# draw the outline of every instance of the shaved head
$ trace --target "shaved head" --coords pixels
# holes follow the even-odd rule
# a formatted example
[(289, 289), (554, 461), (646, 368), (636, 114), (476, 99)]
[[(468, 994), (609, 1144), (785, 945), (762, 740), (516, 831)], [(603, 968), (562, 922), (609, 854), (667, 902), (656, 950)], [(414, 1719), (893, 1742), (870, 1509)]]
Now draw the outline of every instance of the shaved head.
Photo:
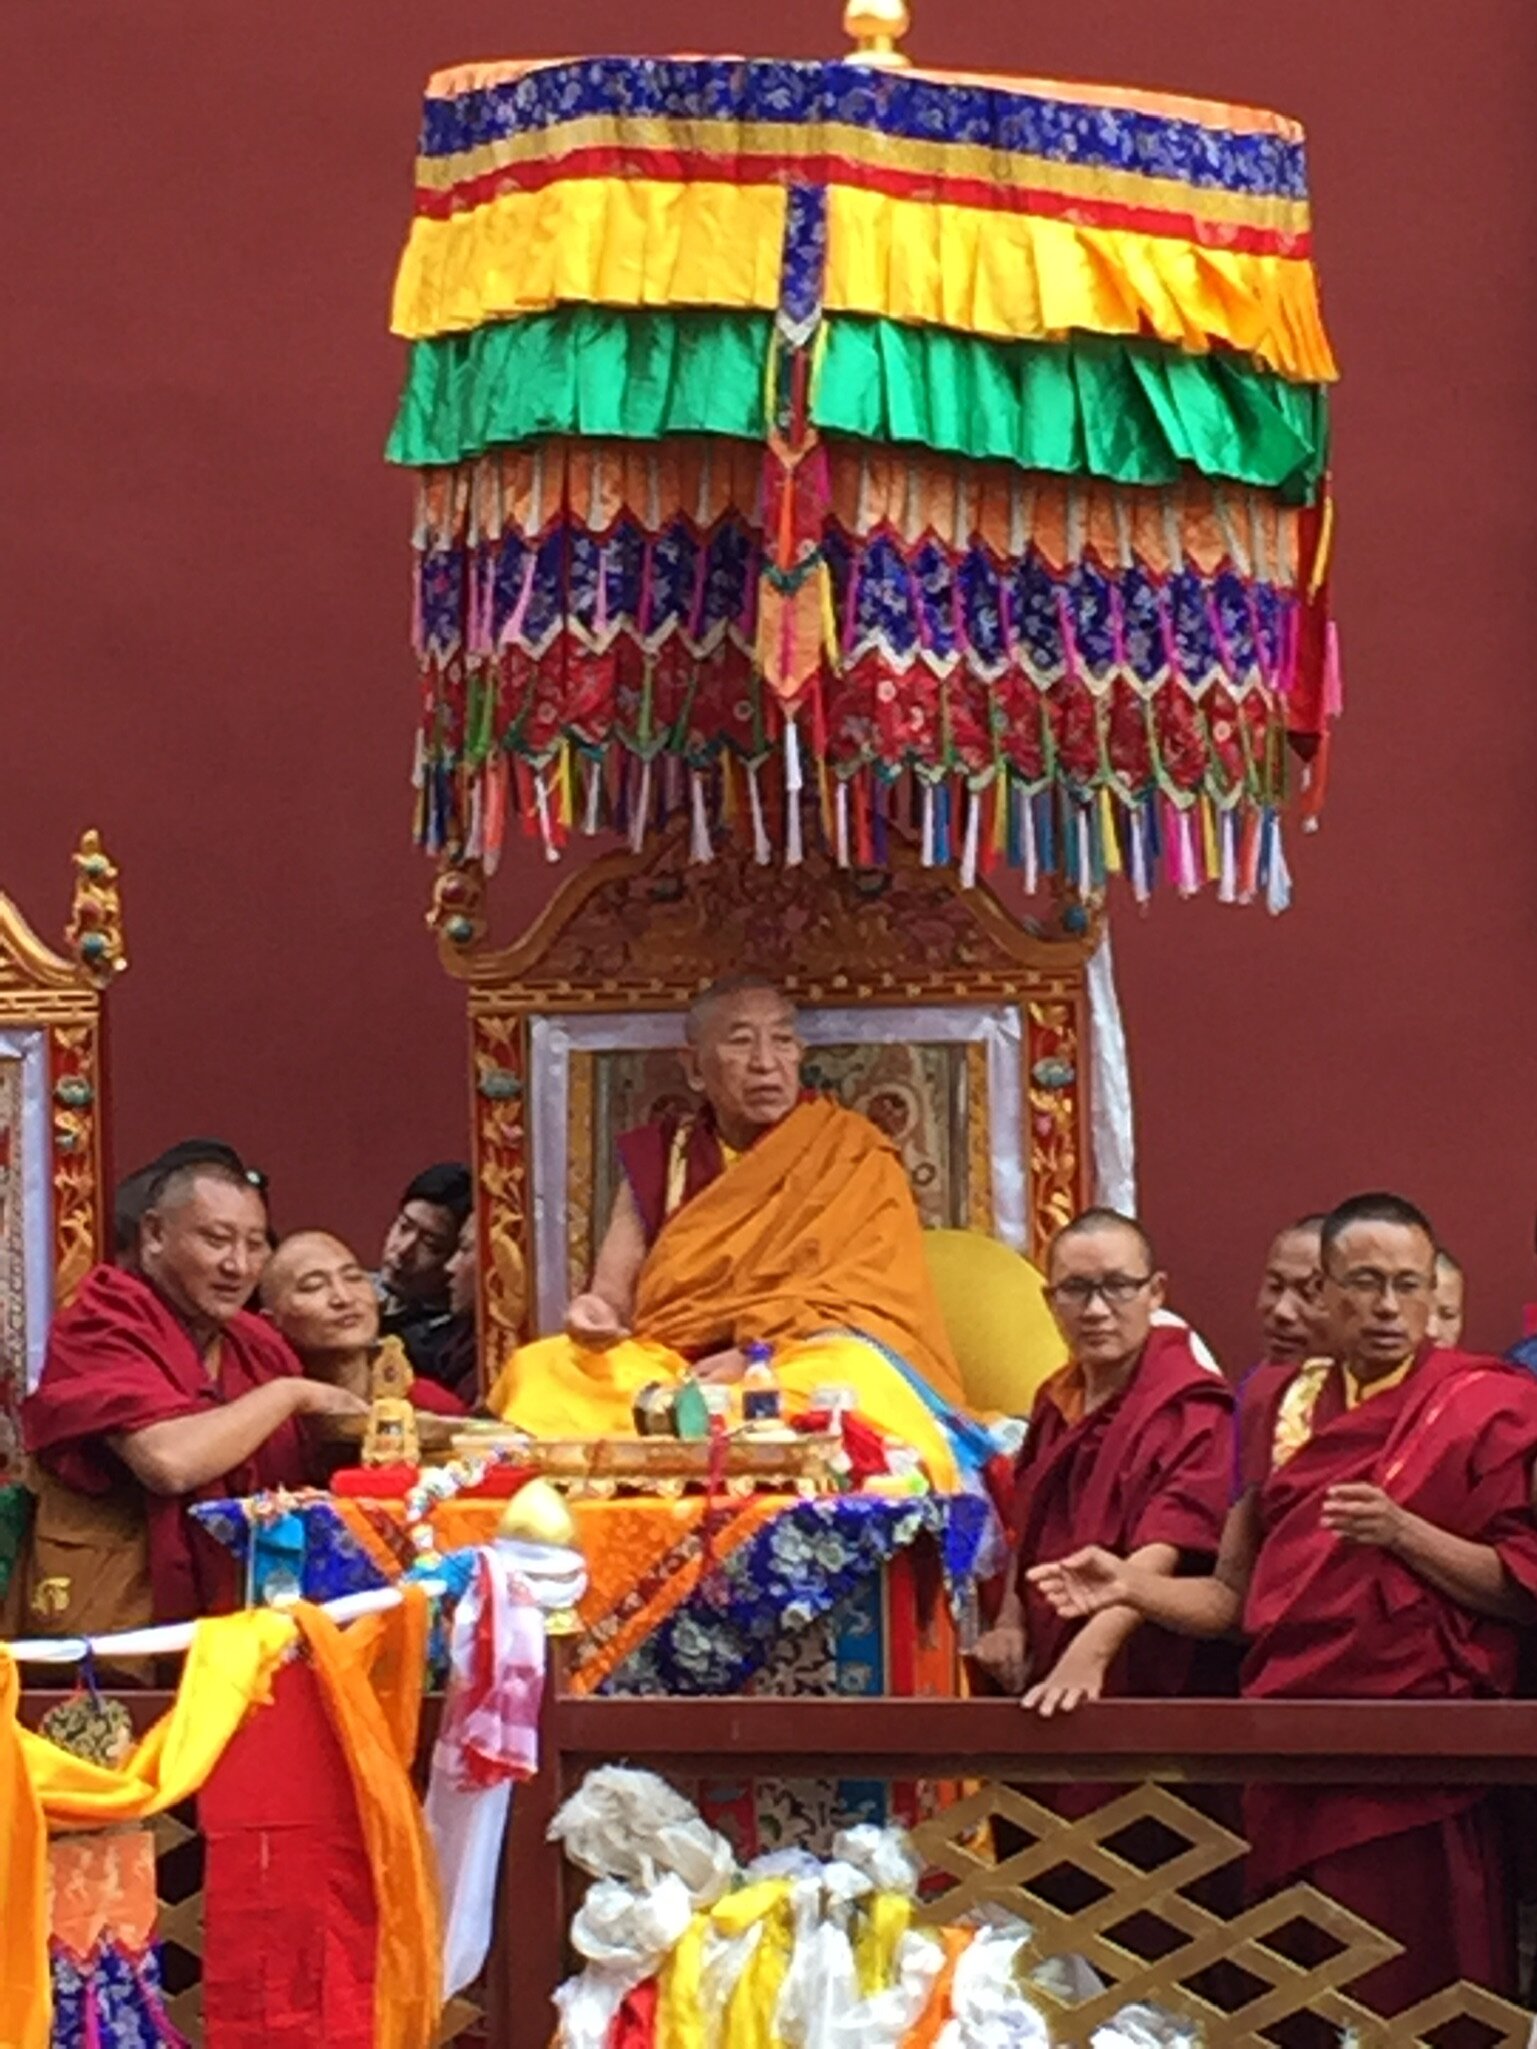
[(692, 1085), (707, 1098), (720, 1138), (739, 1151), (793, 1112), (799, 1099), (801, 1047), (794, 1005), (772, 980), (762, 974), (743, 972), (716, 980), (696, 998), (687, 1015), (684, 1065)]
[(782, 1008), (793, 1023), (796, 1008), (771, 977), (755, 970), (742, 970), (718, 977), (695, 997), (689, 1007), (685, 1021), (685, 1040), (690, 1047), (697, 1047), (723, 1007), (733, 1007), (733, 999), (752, 998), (751, 1008), (762, 1008), (765, 1002)]
[(275, 1327), (306, 1364), (354, 1355), (373, 1347), (379, 1336), (379, 1304), (373, 1283), (354, 1250), (332, 1233), (309, 1229), (287, 1236), (273, 1253), (263, 1276), (261, 1296)]
[(303, 1230), (284, 1237), (270, 1257), (262, 1278), (260, 1293), (263, 1304), (269, 1308), (291, 1288), (297, 1275), (308, 1265), (340, 1257), (356, 1263), (356, 1256), (348, 1246), (334, 1234), (321, 1230)]
[(1051, 1242), (1048, 1254), (1048, 1272), (1056, 1266), (1059, 1254), (1073, 1241), (1105, 1235), (1123, 1234), (1135, 1243), (1139, 1255), (1149, 1270), (1156, 1269), (1157, 1262), (1149, 1235), (1137, 1219), (1106, 1206), (1094, 1206), (1082, 1212), (1059, 1230)]

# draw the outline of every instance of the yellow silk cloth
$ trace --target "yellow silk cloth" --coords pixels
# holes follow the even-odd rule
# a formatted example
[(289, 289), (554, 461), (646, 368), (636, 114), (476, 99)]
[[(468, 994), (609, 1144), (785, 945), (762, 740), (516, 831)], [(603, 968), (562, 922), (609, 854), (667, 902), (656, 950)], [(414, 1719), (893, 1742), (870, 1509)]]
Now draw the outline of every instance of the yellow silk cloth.
[[(1152, 335), (1194, 353), (1218, 343), (1251, 353), (1283, 375), (1303, 382), (1338, 375), (1322, 322), (1315, 269), (1307, 258), (1210, 246), (1141, 229), (1094, 227), (1015, 211), (927, 201), (837, 184), (829, 190), (826, 308), (948, 327), (1001, 340), (1056, 339), (1070, 331)], [(417, 215), (396, 275), (392, 331), (415, 340), (571, 303), (774, 310), (778, 302), (786, 200), (781, 186), (595, 177), (557, 180), (537, 190), (506, 192), (440, 219)]]
[(775, 1370), (792, 1412), (829, 1384), (851, 1387), (860, 1413), (879, 1429), (919, 1450), (937, 1487), (952, 1488), (959, 1477), (945, 1434), (922, 1397), (876, 1349), (842, 1333), (862, 1331), (902, 1357), (951, 1407), (963, 1406), (962, 1390), (926, 1264), (918, 1216), (899, 1156), (870, 1121), (827, 1101), (804, 1102), (664, 1224), (642, 1268), (634, 1311), (636, 1338), (596, 1352), (557, 1337), (520, 1348), (509, 1361), (488, 1398), (493, 1411), (539, 1437), (621, 1434), (632, 1429), (632, 1400), (644, 1385), (681, 1378), (689, 1362), (728, 1342), (740, 1347), (758, 1339), (775, 1346)]
[[(693, 1596), (710, 1560), (721, 1563), (787, 1506), (784, 1497), (761, 1496), (712, 1504), (697, 1496), (672, 1500), (649, 1497), (604, 1500), (572, 1499), (567, 1503), (576, 1525), (575, 1546), (583, 1555), (589, 1585), (578, 1609), (583, 1631), (573, 1638), (566, 1687), (573, 1693), (593, 1692), (671, 1613)], [(372, 1562), (391, 1580), (399, 1576), (406, 1551), (404, 1506), (399, 1502), (334, 1497), (331, 1506)], [(507, 1504), (504, 1499), (461, 1499), (436, 1506), (429, 1515), (435, 1543), (444, 1552), (491, 1543)], [(699, 1538), (709, 1516), (709, 1559)]]
[(16, 1715), (20, 1673), (4, 1645), (0, 1643), (0, 2042), (8, 2049), (47, 2049), (51, 2031), (51, 1997), (48, 1956), (47, 1833), (38, 1795), (30, 1776)]
[[(420, 1692), (424, 1668), (425, 1597), (413, 1587), (399, 1608), (357, 1624), (347, 1639), (318, 1611), (257, 1609), (197, 1623), (174, 1703), (118, 1768), (99, 1767), (62, 1749), (16, 1723), (19, 1673), (0, 1643), (0, 2044), (6, 2049), (46, 2049), (51, 2026), (47, 1937), (47, 1828), (79, 1830), (142, 1822), (187, 1798), (203, 1785), (252, 1706), (270, 1701), (272, 1676), (302, 1633), (353, 1773), (377, 1903), (376, 2041), (385, 2049), (427, 2049), (436, 2024), (439, 1953), (437, 1912), (420, 1817), (397, 1743), (414, 1729), (413, 1712), (401, 1699), (376, 1697), (369, 1676), (389, 1694)], [(421, 1855), (411, 1860), (413, 1834)]]

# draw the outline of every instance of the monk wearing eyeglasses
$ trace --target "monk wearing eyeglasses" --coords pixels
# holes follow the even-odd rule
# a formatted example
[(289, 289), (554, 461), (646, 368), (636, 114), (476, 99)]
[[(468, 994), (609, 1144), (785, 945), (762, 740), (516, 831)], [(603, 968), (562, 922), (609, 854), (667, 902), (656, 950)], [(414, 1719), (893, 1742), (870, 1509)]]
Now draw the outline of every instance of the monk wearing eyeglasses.
[(1095, 1207), (1059, 1231), (1048, 1255), (1048, 1298), (1069, 1355), (1067, 1364), (1037, 1394), (1017, 1472), (1015, 1572), (996, 1623), (975, 1649), (979, 1663), (1029, 1708), (1049, 1717), (1105, 1695), (1168, 1697), (1190, 1689), (1194, 1647), (1159, 1627), (1143, 1628), (1141, 1614), (1128, 1604), (1084, 1616), (1061, 1614), (1023, 1569), (1092, 1544), (1129, 1555), (1150, 1577), (1210, 1568), (1231, 1494), (1231, 1394), (1221, 1375), (1199, 1359), (1187, 1328), (1157, 1323), (1167, 1288), (1147, 1235), (1137, 1220)]
[[(1517, 1367), (1434, 1345), (1429, 1335), (1435, 1285), (1436, 1237), (1421, 1211), (1393, 1194), (1364, 1194), (1339, 1205), (1322, 1225), (1320, 1297), (1331, 1356), (1306, 1361), (1283, 1383), (1256, 1381), (1241, 1410), (1242, 1485), (1211, 1577), (1175, 1580), (1107, 1547), (1086, 1548), (1033, 1568), (1031, 1584), (1065, 1620), (1086, 1625), (1129, 1611), (1164, 1628), (1214, 1638), (1242, 1625), (1250, 1644), (1241, 1682), (1245, 1698), (1472, 1699), (1505, 1696), (1515, 1689), (1520, 1625), (1537, 1620), (1537, 1531), (1530, 1498), (1537, 1447), (1537, 1384)], [(1391, 2017), (1462, 1977), (1501, 1992), (1514, 1983), (1513, 1921), (1494, 1804), (1482, 1787), (1249, 1787), (1245, 1796), (1249, 1888), (1256, 1898), (1304, 1880), (1398, 1940), (1404, 1952), (1353, 1984), (1351, 1994)]]

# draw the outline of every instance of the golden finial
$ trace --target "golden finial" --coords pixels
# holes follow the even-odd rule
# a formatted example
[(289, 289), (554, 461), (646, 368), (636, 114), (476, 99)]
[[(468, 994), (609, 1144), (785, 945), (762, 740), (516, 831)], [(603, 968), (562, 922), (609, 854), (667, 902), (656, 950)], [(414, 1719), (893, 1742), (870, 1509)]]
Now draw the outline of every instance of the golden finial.
[(850, 61), (882, 69), (908, 69), (911, 60), (899, 49), (899, 42), (910, 30), (911, 12), (905, 0), (848, 0), (843, 17), (843, 29), (856, 45)]
[(65, 936), (78, 961), (98, 988), (104, 988), (112, 978), (126, 968), (117, 867), (102, 848), (99, 832), (93, 829), (84, 832), (74, 857), (76, 876), (71, 919)]

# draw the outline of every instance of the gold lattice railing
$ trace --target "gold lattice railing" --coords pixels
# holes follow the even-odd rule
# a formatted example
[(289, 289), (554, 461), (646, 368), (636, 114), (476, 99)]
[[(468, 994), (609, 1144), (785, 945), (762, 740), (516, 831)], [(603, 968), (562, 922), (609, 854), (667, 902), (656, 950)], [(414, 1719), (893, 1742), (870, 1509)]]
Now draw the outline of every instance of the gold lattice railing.
[[(1024, 1969), (1071, 1957), (1089, 1968), (1071, 1997), (1038, 1979), (1034, 1995), (1049, 2012), (1054, 2046), (1077, 2049), (1126, 2006), (1152, 2006), (1187, 2023), (1205, 2049), (1350, 2041), (1360, 2049), (1527, 2049), (1537, 2038), (1531, 2013), (1473, 1984), (1454, 1984), (1386, 2023), (1351, 1993), (1364, 1975), (1400, 1953), (1395, 1941), (1309, 1885), (1294, 1885), (1257, 1904), (1243, 1904), (1238, 1866), (1247, 1846), (1227, 1819), (1237, 1806), (1203, 1790), (1246, 1782), (1397, 1785), (1537, 1784), (1537, 1706), (1508, 1703), (1105, 1703), (1049, 1724), (1001, 1701), (553, 1700), (545, 1714), (544, 1768), (522, 1815), (507, 1878), (511, 1918), (519, 1929), (525, 2006), (536, 1975), (552, 1989), (562, 1970), (561, 1933), (567, 1908), (557, 1859), (537, 1842), (550, 1809), (592, 1764), (620, 1757), (685, 1782), (709, 1771), (971, 1781), (973, 1791), (920, 1825), (913, 1836), (930, 1875), (922, 1918), (945, 1924), (985, 1906), (1005, 1909), (1030, 1927)], [(1090, 1813), (1069, 1820), (1047, 1805), (1050, 1784), (1121, 1785)], [(534, 2020), (494, 2039), (512, 2049), (536, 2049)]]
[[(438, 2039), (501, 2049), (548, 2049), (552, 2024), (549, 1995), (569, 1967), (564, 1938), (572, 1903), (560, 1857), (544, 1836), (552, 1809), (591, 1765), (622, 1758), (687, 1782), (722, 1775), (969, 1781), (973, 1790), (914, 1831), (930, 1877), (922, 1917), (943, 1924), (988, 1905), (1013, 1913), (1031, 1929), (1023, 1967), (1072, 1956), (1094, 1975), (1075, 1999), (1035, 1985), (1060, 2049), (1079, 2049), (1122, 2007), (1149, 2004), (1188, 2023), (1205, 2049), (1337, 2043), (1343, 2031), (1361, 2049), (1526, 2049), (1537, 2039), (1532, 2014), (1471, 1984), (1456, 1984), (1385, 2024), (1352, 1994), (1360, 1978), (1397, 1953), (1391, 1939), (1310, 1886), (1295, 1885), (1255, 1906), (1241, 1904), (1235, 1867), (1245, 1848), (1222, 1801), (1201, 1790), (1251, 1780), (1298, 1784), (1537, 1785), (1537, 1705), (1505, 1703), (1106, 1703), (1047, 1724), (1002, 1701), (781, 1699), (608, 1699), (550, 1694), (545, 1705), (540, 1776), (520, 1790), (513, 1814), (495, 1947), (483, 1992), (453, 2004)], [(158, 1823), (167, 2008), (192, 2043), (200, 2042), (201, 1844), (189, 1809)], [(1068, 1820), (1047, 1804), (1053, 1783), (1123, 1786), (1090, 1814)], [(165, 1706), (165, 1696), (139, 1695), (132, 1704), (141, 1726)], [(29, 1721), (58, 1696), (23, 1696)]]

